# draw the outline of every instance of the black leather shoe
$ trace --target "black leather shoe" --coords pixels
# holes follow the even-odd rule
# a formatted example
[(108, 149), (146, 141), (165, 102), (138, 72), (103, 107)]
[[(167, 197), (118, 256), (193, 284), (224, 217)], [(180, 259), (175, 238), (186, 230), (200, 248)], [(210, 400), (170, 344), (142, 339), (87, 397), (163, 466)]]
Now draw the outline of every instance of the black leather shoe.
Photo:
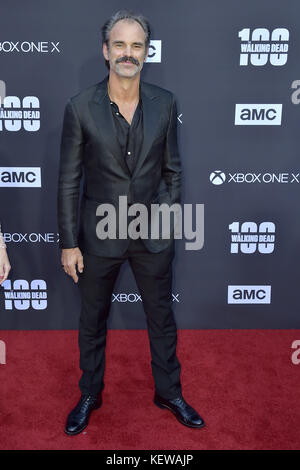
[(159, 407), (168, 409), (173, 412), (180, 423), (193, 428), (201, 428), (205, 426), (204, 420), (200, 416), (191, 406), (187, 404), (181, 396), (177, 398), (169, 400), (163, 398), (155, 393), (154, 399), (154, 403)]
[(98, 395), (81, 395), (81, 397), (75, 408), (72, 410), (68, 416), (67, 421), (65, 428), (65, 433), (69, 435), (75, 435), (81, 432), (87, 427), (89, 419), (91, 413), (94, 409), (98, 409), (102, 404), (102, 397), (100, 392)]

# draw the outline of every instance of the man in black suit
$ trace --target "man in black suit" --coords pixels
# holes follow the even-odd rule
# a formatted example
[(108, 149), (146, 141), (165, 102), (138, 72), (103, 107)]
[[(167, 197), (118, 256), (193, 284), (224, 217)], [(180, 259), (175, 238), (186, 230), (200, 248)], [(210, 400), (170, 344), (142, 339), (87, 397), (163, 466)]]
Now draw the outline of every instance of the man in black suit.
[[(119, 215), (119, 196), (126, 196), (129, 208), (136, 203), (144, 204), (148, 209), (152, 203), (160, 204), (164, 202), (169, 206), (180, 202), (181, 182), (181, 170), (177, 144), (177, 116), (176, 103), (172, 93), (168, 91), (140, 80), (140, 73), (148, 54), (150, 38), (149, 22), (142, 16), (122, 11), (112, 16), (103, 26), (103, 54), (109, 69), (109, 76), (99, 83), (85, 90), (69, 100), (65, 110), (61, 146), (58, 198), (58, 218), (62, 264), (66, 273), (79, 283), (82, 302), (79, 330), (80, 366), (82, 373), (79, 383), (81, 398), (68, 417), (65, 432), (72, 435), (81, 432), (87, 425), (91, 412), (102, 405), (102, 391), (104, 387), (105, 349), (108, 317), (113, 289), (122, 263), (128, 259), (134, 274), (146, 315), (152, 360), (151, 364), (155, 387), (154, 404), (172, 411), (181, 423), (190, 427), (199, 428), (204, 426), (204, 421), (194, 409), (186, 403), (182, 395), (180, 379), (180, 364), (176, 355), (177, 331), (171, 304), (172, 280), (172, 262), (174, 255), (174, 233), (168, 238), (102, 238), (96, 230), (99, 219), (96, 213), (98, 205), (109, 202)], [(80, 206), (79, 232), (77, 232), (78, 209), (80, 185), (84, 170), (83, 194)]]

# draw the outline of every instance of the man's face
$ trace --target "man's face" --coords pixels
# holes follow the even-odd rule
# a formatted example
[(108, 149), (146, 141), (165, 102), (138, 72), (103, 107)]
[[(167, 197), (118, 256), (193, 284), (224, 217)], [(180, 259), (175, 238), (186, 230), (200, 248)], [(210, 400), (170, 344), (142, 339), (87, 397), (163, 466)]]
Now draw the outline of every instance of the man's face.
[(145, 42), (146, 36), (144, 30), (136, 21), (120, 20), (113, 27), (110, 32), (109, 41), (109, 47), (105, 44), (103, 44), (103, 54), (106, 60), (108, 60), (110, 64), (110, 70), (112, 70), (121, 77), (128, 78), (132, 78), (138, 74), (142, 70), (144, 62), (148, 54), (148, 49), (145, 51)]

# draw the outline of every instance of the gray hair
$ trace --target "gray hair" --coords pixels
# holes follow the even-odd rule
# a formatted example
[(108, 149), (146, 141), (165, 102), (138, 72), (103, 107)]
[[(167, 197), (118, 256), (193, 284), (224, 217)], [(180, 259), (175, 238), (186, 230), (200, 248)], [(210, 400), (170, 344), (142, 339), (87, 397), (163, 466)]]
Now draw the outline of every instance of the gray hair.
[(109, 36), (110, 32), (113, 27), (118, 21), (123, 20), (135, 21), (140, 24), (144, 31), (146, 36), (145, 43), (145, 48), (149, 47), (150, 41), (151, 31), (149, 22), (143, 15), (134, 13), (130, 11), (126, 10), (119, 10), (108, 19), (104, 24), (102, 28), (102, 43), (108, 46), (109, 40)]

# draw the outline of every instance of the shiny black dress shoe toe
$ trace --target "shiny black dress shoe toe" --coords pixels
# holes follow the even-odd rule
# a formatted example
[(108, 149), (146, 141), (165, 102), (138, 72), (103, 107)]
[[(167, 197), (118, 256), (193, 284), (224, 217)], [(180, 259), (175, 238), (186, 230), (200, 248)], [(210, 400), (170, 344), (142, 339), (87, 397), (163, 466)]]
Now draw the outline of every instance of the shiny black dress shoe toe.
[(205, 426), (204, 420), (201, 417), (190, 405), (188, 405), (182, 396), (171, 400), (165, 399), (157, 394), (155, 394), (154, 399), (154, 403), (159, 407), (168, 409), (173, 412), (176, 417), (180, 423), (193, 428), (201, 428)]
[(94, 409), (98, 409), (102, 404), (102, 397), (100, 392), (98, 395), (82, 395), (79, 401), (74, 409), (72, 410), (68, 416), (67, 421), (64, 432), (69, 435), (75, 435), (81, 432), (87, 427), (89, 419), (91, 413)]

